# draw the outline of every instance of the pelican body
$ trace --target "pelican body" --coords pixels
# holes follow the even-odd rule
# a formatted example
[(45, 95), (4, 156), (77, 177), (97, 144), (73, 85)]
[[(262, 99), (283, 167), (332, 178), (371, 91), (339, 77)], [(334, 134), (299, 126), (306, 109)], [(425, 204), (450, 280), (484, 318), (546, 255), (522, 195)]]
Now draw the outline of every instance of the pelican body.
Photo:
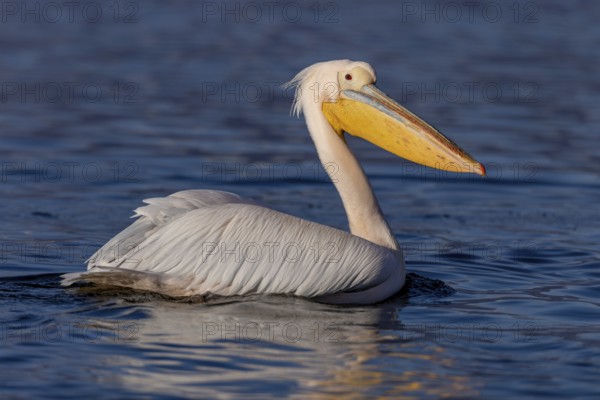
[[(365, 174), (345, 142), (344, 133), (361, 137), (398, 156), (434, 168), (485, 175), (484, 167), (434, 128), (377, 89), (375, 72), (368, 63), (346, 60), (316, 63), (301, 71), (286, 86), (297, 88), (292, 113), (298, 116), (303, 113), (322, 165), (336, 165), (332, 180), (342, 200), (349, 222), (350, 233), (282, 213), (231, 193), (208, 190), (191, 190), (178, 192), (167, 197), (143, 200), (147, 204), (135, 210), (136, 221), (108, 242), (89, 259), (87, 272), (65, 275), (65, 285), (82, 280), (154, 291), (171, 296), (211, 295), (226, 296), (257, 294), (280, 294), (300, 296), (335, 304), (372, 304), (386, 299), (398, 292), (405, 283), (405, 265), (402, 251), (383, 214)], [(332, 168), (324, 168), (332, 175)]]

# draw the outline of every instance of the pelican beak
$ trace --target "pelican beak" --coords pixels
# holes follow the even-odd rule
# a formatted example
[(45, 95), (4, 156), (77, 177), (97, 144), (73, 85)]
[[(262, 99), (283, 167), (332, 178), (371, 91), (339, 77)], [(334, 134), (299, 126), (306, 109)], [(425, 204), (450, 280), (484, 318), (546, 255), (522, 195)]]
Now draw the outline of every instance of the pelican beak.
[(344, 131), (354, 136), (358, 136), (398, 156), (420, 164), (439, 169), (457, 172), (469, 172), (485, 176), (485, 168), (461, 148), (430, 125), (384, 94), (373, 84), (368, 84), (357, 90), (342, 90), (336, 102), (324, 102), (322, 109), (328, 121), (338, 134), (342, 135)]

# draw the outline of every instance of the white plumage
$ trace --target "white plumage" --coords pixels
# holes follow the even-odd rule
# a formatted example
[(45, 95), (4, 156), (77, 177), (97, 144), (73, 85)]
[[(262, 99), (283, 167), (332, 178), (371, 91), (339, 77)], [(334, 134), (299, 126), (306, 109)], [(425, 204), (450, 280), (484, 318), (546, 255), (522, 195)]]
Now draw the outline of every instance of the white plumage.
[[(149, 205), (136, 209), (137, 221), (116, 236), (90, 258), (88, 276), (95, 272), (119, 272), (111, 276), (114, 284), (155, 291), (174, 296), (184, 296), (210, 293), (225, 296), (255, 293), (278, 293), (309, 297), (319, 297), (351, 290), (362, 297), (370, 293), (359, 293), (381, 285), (393, 276), (401, 262), (400, 253), (381, 250), (377, 245), (339, 230), (304, 220), (260, 206), (231, 193), (205, 190), (190, 190), (176, 193), (166, 198), (145, 200)], [(124, 270), (142, 272), (145, 274), (127, 274)], [(105, 283), (109, 275), (99, 276)], [(336, 302), (337, 296), (325, 300)], [(348, 296), (338, 296), (341, 301)]]
[(83, 280), (154, 291), (171, 296), (182, 296), (211, 294), (225, 296), (261, 293), (303, 296), (325, 302), (345, 304), (368, 304), (387, 299), (403, 286), (405, 279), (403, 255), (381, 211), (363, 171), (345, 143), (340, 129), (333, 126), (322, 110), (324, 102), (337, 102), (345, 92), (352, 96), (376, 81), (372, 67), (365, 63), (342, 60), (316, 64), (300, 72), (290, 84), (298, 86), (294, 109), (295, 113), (303, 112), (322, 164), (334, 163), (338, 166), (334, 182), (342, 199), (349, 221), (352, 234), (275, 211), (231, 193), (207, 190), (182, 191), (166, 197), (145, 200), (146, 205), (135, 210), (137, 220), (107, 243), (89, 259), (87, 272), (65, 275), (65, 284)]

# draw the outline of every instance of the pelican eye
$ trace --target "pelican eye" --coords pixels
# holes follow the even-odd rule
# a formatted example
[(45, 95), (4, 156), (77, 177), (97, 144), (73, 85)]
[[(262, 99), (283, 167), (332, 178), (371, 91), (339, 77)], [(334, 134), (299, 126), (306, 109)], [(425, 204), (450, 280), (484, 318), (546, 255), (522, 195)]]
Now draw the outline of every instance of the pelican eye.
[(348, 81), (352, 80), (352, 75), (350, 74), (346, 74), (345, 77), (346, 80)]

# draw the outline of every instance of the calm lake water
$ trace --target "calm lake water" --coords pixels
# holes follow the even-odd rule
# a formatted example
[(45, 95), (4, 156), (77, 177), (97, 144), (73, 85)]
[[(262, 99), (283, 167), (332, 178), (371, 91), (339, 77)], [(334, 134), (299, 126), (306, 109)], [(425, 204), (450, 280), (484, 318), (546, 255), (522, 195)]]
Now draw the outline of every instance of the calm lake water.
[[(0, 397), (5, 398), (198, 398), (337, 397), (430, 398), (592, 398), (600, 395), (600, 246), (600, 156), (598, 151), (600, 75), (600, 6), (584, 1), (480, 2), (413, 1), (281, 2), (116, 2), (96, 1), (71, 4), (32, 1), (3, 3), (1, 14), (0, 195)], [(360, 140), (348, 140), (369, 176), (384, 211), (405, 252), (410, 275), (406, 290), (383, 304), (365, 307), (337, 307), (289, 297), (249, 297), (200, 302), (193, 298), (176, 301), (145, 293), (60, 287), (60, 274), (85, 270), (85, 259), (129, 223), (132, 212), (145, 199), (193, 188), (211, 188), (236, 192), (298, 216), (345, 229), (347, 222), (339, 198), (320, 167), (303, 121), (289, 116), (291, 97), (278, 86), (314, 62), (340, 58), (369, 61), (378, 69), (378, 86), (440, 129), (487, 166), (489, 177), (460, 176), (415, 166)]]

